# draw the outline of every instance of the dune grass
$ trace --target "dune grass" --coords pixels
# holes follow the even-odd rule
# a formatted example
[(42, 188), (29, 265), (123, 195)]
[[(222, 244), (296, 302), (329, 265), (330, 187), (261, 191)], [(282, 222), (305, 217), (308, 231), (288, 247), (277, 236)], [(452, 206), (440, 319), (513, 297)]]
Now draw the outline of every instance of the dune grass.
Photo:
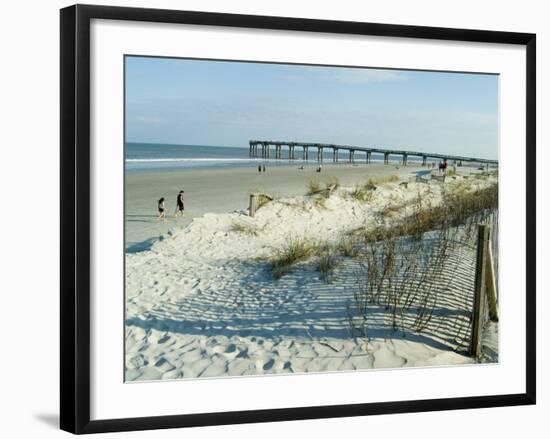
[(322, 277), (327, 283), (331, 282), (334, 270), (338, 262), (338, 256), (335, 250), (330, 244), (325, 244), (318, 247), (318, 268), (320, 273)]
[(318, 247), (312, 241), (302, 238), (295, 238), (291, 237), (286, 242), (282, 249), (276, 251), (274, 255), (270, 259), (271, 267), (274, 277), (278, 279), (288, 273), (294, 265), (309, 258), (314, 254)]
[(322, 183), (318, 179), (313, 179), (308, 182), (307, 189), (307, 195), (318, 195), (327, 198), (336, 190), (340, 187), (340, 182), (335, 176)]
[(387, 176), (383, 176), (374, 178), (374, 177), (369, 178), (367, 185), (372, 186), (370, 187), (386, 183), (396, 182), (400, 181), (400, 177), (399, 176), (394, 174), (395, 175)]
[(256, 236), (259, 234), (260, 230), (256, 225), (242, 222), (235, 221), (231, 225), (229, 230), (232, 232), (237, 233), (245, 234), (251, 236)]
[(368, 183), (364, 185), (357, 185), (350, 194), (351, 197), (356, 200), (362, 202), (371, 202), (374, 196), (374, 191)]
[[(406, 235), (417, 241), (421, 240), (426, 232), (437, 230), (447, 230), (454, 227), (482, 222), (488, 214), (498, 208), (498, 182), (481, 189), (473, 187), (469, 191), (465, 184), (457, 184), (455, 188), (451, 187), (443, 189), (442, 197), (443, 203), (431, 205), (429, 194), (419, 194), (413, 199), (391, 203), (383, 208), (381, 214), (383, 221), (374, 228), (360, 227), (343, 235), (337, 242), (330, 245), (326, 243), (316, 243), (304, 238), (290, 238), (281, 249), (269, 258), (274, 276), (280, 278), (290, 271), (295, 264), (317, 256), (319, 270), (327, 280), (330, 276), (330, 273), (338, 261), (338, 255), (345, 257), (356, 257), (363, 252), (362, 248), (370, 243), (378, 243), (391, 242)], [(328, 189), (328, 193), (334, 190), (335, 183), (325, 183), (324, 187), (320, 185), (312, 188), (316, 190), (315, 202), (318, 207), (322, 207), (327, 198), (319, 193)]]
[[(383, 222), (374, 228), (361, 226), (347, 232), (347, 235), (359, 240), (374, 241), (382, 240), (391, 237), (409, 236), (420, 239), (424, 233), (433, 230), (464, 225), (470, 226), (476, 222), (480, 223), (484, 221), (488, 214), (498, 208), (498, 182), (480, 189), (465, 181), (461, 181), (444, 189), (442, 195), (443, 203), (432, 205), (429, 192), (422, 195), (418, 194), (414, 199), (393, 204), (389, 203), (379, 212)], [(404, 208), (407, 208), (407, 213), (403, 214)]]
[(322, 184), (319, 180), (313, 179), (308, 182), (307, 191), (307, 195), (314, 197), (314, 203), (315, 207), (321, 210), (326, 208), (326, 201), (340, 186), (340, 181), (336, 178), (330, 178)]
[(315, 195), (321, 192), (322, 188), (320, 181), (319, 181), (315, 179), (310, 179), (307, 185), (307, 195)]
[(340, 239), (337, 245), (337, 249), (346, 257), (356, 257), (359, 252), (359, 248), (357, 238), (352, 234), (344, 234)]
[(443, 202), (437, 205), (433, 206), (419, 195), (410, 202), (411, 213), (391, 222), (387, 226), (387, 231), (392, 237), (409, 236), (417, 239), (421, 239), (424, 233), (433, 230), (438, 230), (465, 225), (472, 228), (474, 223), (482, 223), (491, 212), (498, 208), (498, 182), (481, 189), (466, 190), (462, 185), (458, 190), (444, 191), (442, 196)]
[(259, 194), (257, 197), (257, 201), (256, 210), (258, 210), (262, 207), (269, 203), (269, 202), (273, 201), (273, 197), (270, 196), (265, 194)]
[(386, 204), (381, 210), (380, 213), (384, 218), (393, 217), (401, 213), (405, 208), (414, 202), (410, 200), (403, 200), (405, 201), (400, 201)]

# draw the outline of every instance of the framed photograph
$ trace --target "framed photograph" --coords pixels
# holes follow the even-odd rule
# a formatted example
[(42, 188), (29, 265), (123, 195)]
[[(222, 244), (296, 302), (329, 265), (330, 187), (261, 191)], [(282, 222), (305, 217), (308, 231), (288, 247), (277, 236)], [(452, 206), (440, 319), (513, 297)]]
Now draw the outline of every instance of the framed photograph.
[(74, 434), (535, 404), (535, 34), (166, 10), (75, 5), (61, 10), (61, 428)]

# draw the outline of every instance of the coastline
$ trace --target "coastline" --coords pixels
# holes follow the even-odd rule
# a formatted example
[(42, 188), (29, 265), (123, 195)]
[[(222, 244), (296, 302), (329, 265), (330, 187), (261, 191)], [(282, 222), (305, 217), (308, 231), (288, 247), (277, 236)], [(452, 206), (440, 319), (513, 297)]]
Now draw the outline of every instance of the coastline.
[[(173, 230), (179, 230), (189, 225), (194, 218), (200, 217), (207, 213), (225, 213), (248, 208), (249, 194), (253, 192), (261, 192), (277, 197), (304, 196), (309, 181), (313, 179), (322, 180), (337, 178), (344, 187), (367, 182), (369, 178), (378, 178), (396, 175), (403, 181), (415, 178), (416, 173), (427, 172), (429, 168), (412, 165), (407, 166), (375, 164), (331, 164), (323, 165), (321, 173), (314, 172), (318, 163), (311, 162), (304, 164), (304, 170), (297, 169), (303, 164), (298, 161), (290, 165), (268, 166), (266, 172), (259, 173), (256, 165), (243, 167), (197, 168), (127, 172), (125, 176), (125, 246), (128, 253), (148, 249), (155, 240)], [(185, 190), (185, 213), (183, 217), (174, 218), (176, 195), (181, 190)], [(164, 222), (156, 221), (157, 213), (156, 204), (159, 197), (165, 197), (167, 218)]]

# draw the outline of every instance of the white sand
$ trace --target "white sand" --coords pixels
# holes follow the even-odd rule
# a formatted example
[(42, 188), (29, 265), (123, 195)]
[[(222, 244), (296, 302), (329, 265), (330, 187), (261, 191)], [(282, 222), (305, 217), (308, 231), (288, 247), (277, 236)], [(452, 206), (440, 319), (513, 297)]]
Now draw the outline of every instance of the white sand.
[[(345, 258), (337, 265), (332, 283), (324, 282), (313, 260), (303, 262), (279, 280), (275, 280), (264, 258), (283, 246), (289, 237), (304, 237), (318, 241), (336, 240), (345, 232), (353, 228), (373, 224), (384, 206), (415, 197), (420, 193), (436, 202), (440, 197), (442, 184), (409, 183), (408, 189), (398, 183), (386, 183), (378, 188), (372, 201), (361, 203), (349, 197), (350, 187), (342, 187), (328, 199), (324, 208), (317, 207), (312, 197), (299, 196), (280, 198), (259, 209), (255, 218), (249, 218), (242, 202), (240, 211), (229, 213), (208, 213), (194, 219), (186, 227), (174, 228), (147, 251), (126, 254), (126, 379), (130, 381), (258, 374), (289, 373), (462, 364), (474, 362), (471, 358), (452, 351), (468, 336), (471, 299), (461, 283), (469, 274), (450, 273), (449, 284), (438, 306), (441, 312), (432, 319), (428, 328), (421, 334), (395, 332), (388, 326), (386, 310), (380, 309), (366, 339), (350, 337), (348, 311), (357, 287), (359, 263), (351, 258)], [(230, 231), (235, 222), (250, 225), (258, 230), (256, 237)], [(459, 179), (448, 181), (445, 186), (466, 182), (479, 186), (487, 184), (486, 180)], [(473, 251), (461, 257), (463, 266), (473, 266), (475, 258)]]

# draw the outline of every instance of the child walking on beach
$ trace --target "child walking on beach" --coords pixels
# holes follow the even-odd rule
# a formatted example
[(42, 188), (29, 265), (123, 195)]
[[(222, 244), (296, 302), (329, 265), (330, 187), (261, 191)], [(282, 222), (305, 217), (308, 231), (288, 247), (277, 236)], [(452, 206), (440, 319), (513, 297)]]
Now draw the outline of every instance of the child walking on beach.
[(174, 215), (175, 217), (179, 215), (177, 214), (183, 215), (184, 211), (184, 192), (185, 191), (181, 190), (178, 195), (177, 198), (177, 205), (176, 210)]
[(158, 201), (158, 210), (159, 214), (157, 220), (164, 220), (165, 218), (165, 209), (164, 202), (165, 200), (162, 196)]

